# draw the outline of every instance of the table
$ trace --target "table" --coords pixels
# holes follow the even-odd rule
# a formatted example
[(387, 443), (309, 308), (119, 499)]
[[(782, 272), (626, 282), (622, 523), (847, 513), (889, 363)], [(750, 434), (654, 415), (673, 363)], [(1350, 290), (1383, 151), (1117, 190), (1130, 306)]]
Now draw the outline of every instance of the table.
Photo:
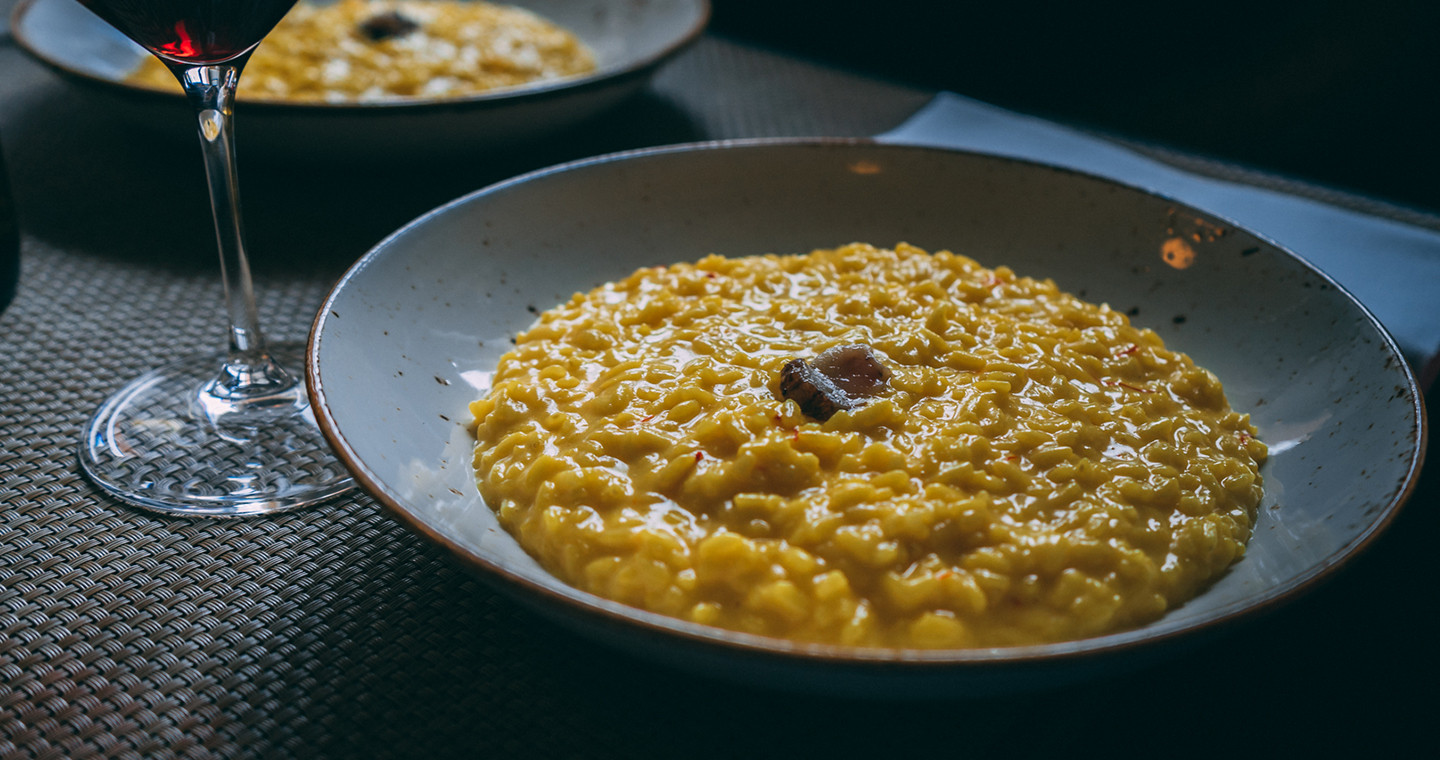
[[(1423, 736), (1429, 713), (1418, 698), (1440, 676), (1428, 635), (1438, 598), (1428, 590), (1440, 479), (1433, 465), (1390, 530), (1344, 572), (1296, 602), (1144, 668), (1063, 687), (975, 699), (876, 701), (770, 691), (690, 676), (618, 654), (551, 624), (495, 592), (359, 494), (313, 509), (254, 521), (184, 521), (154, 517), (105, 498), (80, 475), (73, 452), (82, 421), (114, 386), (171, 354), (209, 349), (224, 339), (210, 226), (196, 146), (167, 141), (85, 111), (69, 86), (0, 37), (0, 128), (24, 234), (21, 292), (0, 326), (0, 757), (779, 757), (867, 757), (934, 751), (971, 756), (1115, 753), (1327, 754), (1352, 747), (1377, 755)], [(296, 167), (247, 156), (240, 136), (245, 205), (264, 323), (275, 338), (303, 339), (316, 306), (344, 268), (384, 234), (434, 205), (503, 177), (565, 159), (644, 145), (732, 137), (876, 134), (899, 124), (934, 94), (709, 34), (662, 70), (649, 91), (580, 131), (503, 157), (398, 167)], [(1309, 192), (1431, 224), (1434, 218), (1180, 155), (1156, 153), (1185, 166)]]

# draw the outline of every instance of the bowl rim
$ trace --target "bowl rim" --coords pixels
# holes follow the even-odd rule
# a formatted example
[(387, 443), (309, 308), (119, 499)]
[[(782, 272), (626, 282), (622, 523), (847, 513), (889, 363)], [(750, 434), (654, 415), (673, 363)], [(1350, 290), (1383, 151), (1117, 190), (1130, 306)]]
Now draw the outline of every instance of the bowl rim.
[[(714, 648), (735, 655), (871, 669), (933, 671), (937, 668), (976, 670), (1000, 666), (1061, 664), (1148, 649), (1264, 615), (1310, 592), (1369, 547), (1386, 530), (1415, 491), (1427, 449), (1428, 423), (1424, 398), (1412, 368), (1385, 327), (1353, 294), (1303, 257), (1246, 226), (1151, 189), (1051, 163), (973, 150), (884, 142), (868, 137), (768, 137), (690, 142), (619, 151), (540, 168), (485, 186), (430, 209), (386, 236), (352, 264), (331, 289), (317, 313), (307, 340), (305, 373), (310, 400), (322, 432), (361, 487), (402, 524), (436, 542), (465, 565), (523, 601), (554, 607), (600, 622), (694, 646)], [(459, 545), (409, 512), (357, 455), (331, 414), (318, 358), (328, 314), (350, 281), (387, 250), (393, 241), (454, 208), (513, 187), (560, 174), (620, 162), (694, 152), (760, 148), (814, 148), (843, 150), (852, 147), (968, 155), (1082, 177), (1170, 202), (1250, 234), (1323, 279), (1362, 313), (1402, 372), (1415, 424), (1406, 437), (1411, 458), (1404, 480), (1354, 539), (1288, 582), (1218, 609), (1213, 616), (1168, 630), (1154, 631), (1148, 625), (1088, 638), (1025, 646), (954, 649), (882, 648), (802, 642), (708, 626), (625, 605), (557, 581), (568, 594), (533, 581)]]
[[(713, 12), (710, 0), (682, 0), (694, 4), (697, 14), (694, 23), (651, 54), (613, 67), (601, 67), (590, 73), (530, 84), (494, 89), (451, 98), (388, 98), (383, 100), (338, 102), (318, 101), (295, 102), (276, 99), (237, 98), (236, 107), (243, 110), (315, 116), (340, 114), (349, 116), (460, 110), (473, 111), (508, 107), (520, 102), (537, 102), (610, 87), (645, 75), (677, 55), (697, 40), (707, 27)], [(18, 0), (10, 15), (11, 35), (19, 48), (33, 59), (62, 74), (90, 86), (152, 103), (172, 103), (184, 100), (184, 93), (137, 85), (124, 80), (101, 76), (78, 68), (69, 60), (56, 58), (43, 52), (25, 33), (23, 20), (35, 5), (56, 0)]]

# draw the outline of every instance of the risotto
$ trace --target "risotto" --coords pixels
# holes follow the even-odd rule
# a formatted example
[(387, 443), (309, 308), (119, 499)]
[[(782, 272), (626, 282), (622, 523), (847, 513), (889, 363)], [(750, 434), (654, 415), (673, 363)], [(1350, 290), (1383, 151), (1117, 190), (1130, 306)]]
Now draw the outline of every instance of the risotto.
[[(1020, 645), (1087, 637), (1149, 622), (1193, 596), (1243, 554), (1256, 517), (1265, 449), (1246, 415), (1230, 409), (1218, 378), (1109, 307), (1085, 302), (1055, 286), (948, 252), (853, 245), (801, 255), (705, 258), (696, 263), (644, 269), (545, 312), (500, 361), (490, 394), (474, 403), (477, 486), (506, 529), (551, 572), (574, 586), (629, 605), (708, 625), (794, 640), (862, 646), (944, 648)], [(837, 390), (849, 380), (826, 369), (841, 346), (865, 365), (865, 392)], [(816, 387), (833, 385), (835, 403), (815, 405)]]
[[(456, 97), (588, 73), (596, 68), (592, 53), (576, 36), (527, 10), (475, 0), (340, 0), (332, 4), (299, 3), (264, 40), (245, 67), (238, 94), (241, 99), (322, 102), (378, 101), (387, 99)], [(148, 57), (131, 77), (132, 81), (153, 88), (179, 89), (174, 77), (156, 58)]]

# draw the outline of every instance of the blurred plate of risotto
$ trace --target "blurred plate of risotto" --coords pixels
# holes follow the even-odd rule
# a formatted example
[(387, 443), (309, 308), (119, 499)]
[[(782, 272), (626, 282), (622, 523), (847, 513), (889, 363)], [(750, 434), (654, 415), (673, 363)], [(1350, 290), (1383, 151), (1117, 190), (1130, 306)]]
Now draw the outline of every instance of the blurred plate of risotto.
[(699, 144), (608, 156), (533, 173), (462, 197), (401, 229), (362, 258), (334, 289), (313, 327), (308, 373), (321, 427), (366, 488), (401, 519), (519, 598), (577, 629), (633, 651), (709, 673), (790, 686), (955, 693), (1080, 675), (1129, 663), (1291, 597), (1342, 565), (1387, 525), (1412, 488), (1426, 429), (1412, 374), (1379, 324), (1344, 291), (1298, 257), (1226, 221), (1142, 190), (1049, 166), (961, 152), (823, 140)]
[[(580, 123), (612, 107), (642, 88), (657, 67), (699, 36), (710, 16), (707, 0), (657, 0), (640, 4), (621, 0), (301, 0), (254, 52), (239, 83), (237, 107), (245, 124), (245, 144), (268, 152), (335, 157), (370, 151), (372, 158), (474, 151), (538, 137)], [(15, 10), (13, 28), (21, 48), (104, 101), (120, 117), (174, 132), (174, 103), (183, 97), (173, 77), (155, 58), (71, 0), (22, 0)]]
[[(300, 2), (280, 21), (246, 64), (238, 95), (241, 101), (271, 101), (344, 103), (412, 99), (452, 98), (494, 90), (551, 82), (594, 72), (595, 56), (573, 33), (526, 9), (478, 0), (339, 0), (326, 4)], [(175, 77), (158, 59), (148, 55), (126, 80), (139, 85), (167, 91), (179, 91)]]

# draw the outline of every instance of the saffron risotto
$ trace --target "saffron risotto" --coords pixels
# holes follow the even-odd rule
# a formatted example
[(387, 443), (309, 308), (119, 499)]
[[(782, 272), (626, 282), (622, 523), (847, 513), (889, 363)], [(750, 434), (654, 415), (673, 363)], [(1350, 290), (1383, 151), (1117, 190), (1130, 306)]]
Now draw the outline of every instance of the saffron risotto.
[[(543, 313), (499, 363), (489, 395), (472, 403), (478, 488), (505, 528), (552, 573), (578, 588), (636, 607), (708, 625), (801, 641), (877, 647), (958, 648), (1035, 644), (1093, 636), (1149, 622), (1195, 595), (1243, 554), (1257, 515), (1265, 449), (1247, 415), (1231, 410), (1218, 378), (1108, 306), (1091, 304), (1041, 281), (944, 251), (856, 244), (807, 254), (725, 258), (641, 270)], [(889, 370), (888, 384), (864, 403), (819, 422), (780, 392), (785, 363), (851, 343), (867, 345)]]
[[(246, 65), (237, 90), (240, 99), (297, 102), (370, 102), (401, 98), (441, 98), (456, 97), (590, 73), (596, 66), (593, 54), (574, 34), (525, 9), (477, 0), (340, 0), (327, 4), (299, 2), (267, 36)], [(155, 89), (180, 90), (176, 79), (158, 59), (148, 55), (128, 80)]]

